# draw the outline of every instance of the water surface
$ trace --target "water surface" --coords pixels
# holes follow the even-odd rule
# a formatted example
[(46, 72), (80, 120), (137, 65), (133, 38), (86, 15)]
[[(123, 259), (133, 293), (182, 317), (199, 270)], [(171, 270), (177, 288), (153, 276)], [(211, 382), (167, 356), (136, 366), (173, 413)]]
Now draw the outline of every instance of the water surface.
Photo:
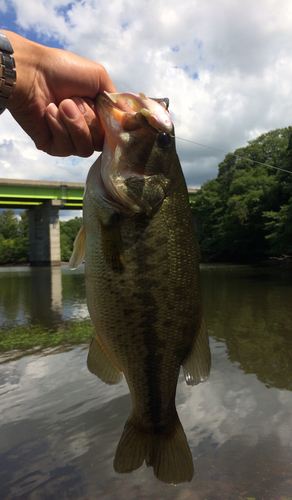
[(112, 464), (116, 447), (131, 408), (131, 401), (125, 380), (117, 386), (108, 386), (87, 371), (86, 358), (92, 329), (86, 307), (83, 268), (70, 272), (67, 267), (38, 269), (26, 267), (0, 269), (0, 499), (57, 500), (135, 500), (233, 500), (249, 498), (271, 500), (292, 498), (292, 277), (291, 270), (247, 267), (203, 265), (201, 269), (203, 297), (212, 351), (212, 372), (208, 381), (193, 388), (188, 387), (180, 376), (177, 394), (177, 408), (186, 432), (194, 460), (195, 474), (191, 482), (174, 487), (158, 482), (149, 468), (143, 467), (129, 475), (119, 475), (114, 472)]

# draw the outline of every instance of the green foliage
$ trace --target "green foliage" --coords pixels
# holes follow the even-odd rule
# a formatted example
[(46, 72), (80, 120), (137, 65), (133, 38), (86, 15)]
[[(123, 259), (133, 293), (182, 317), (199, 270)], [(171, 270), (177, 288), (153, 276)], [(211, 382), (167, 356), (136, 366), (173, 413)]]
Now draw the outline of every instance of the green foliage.
[(68, 221), (60, 221), (60, 228), (61, 256), (61, 260), (65, 262), (69, 261), (73, 248), (73, 244), (79, 230), (82, 224), (82, 217), (76, 217)]
[[(203, 258), (210, 261), (218, 261), (249, 262), (258, 260), (271, 255), (292, 254), (292, 174), (292, 127), (271, 131), (248, 143), (247, 147), (236, 150), (234, 154), (227, 154), (223, 162), (219, 166), (218, 178), (205, 183), (197, 194), (191, 208), (195, 212), (199, 222), (198, 236)], [(267, 165), (287, 170), (288, 172), (279, 171)], [(267, 166), (259, 164), (264, 162)]]
[(63, 327), (57, 331), (49, 329), (39, 324), (29, 325), (18, 325), (8, 330), (0, 326), (0, 352), (17, 351), (23, 351), (23, 352), (34, 349), (34, 353), (37, 351), (41, 351), (49, 347), (56, 347), (65, 344), (77, 345), (91, 338), (93, 333), (93, 327), (90, 319), (86, 319), (82, 321), (69, 321), (63, 325)]
[(292, 255), (292, 197), (288, 204), (282, 205), (278, 212), (271, 211), (262, 213), (267, 220), (265, 224), (265, 228), (268, 233), (266, 237), (270, 241), (270, 246), (269, 253), (273, 255)]
[(2, 211), (0, 214), (0, 264), (19, 263), (28, 262), (29, 258), (29, 239), (28, 220), (26, 212), (21, 212), (19, 218), (15, 215), (14, 210), (8, 209)]
[(17, 219), (15, 216), (14, 210), (8, 209), (0, 213), (0, 232), (2, 235), (4, 239), (14, 239), (17, 237), (18, 223)]

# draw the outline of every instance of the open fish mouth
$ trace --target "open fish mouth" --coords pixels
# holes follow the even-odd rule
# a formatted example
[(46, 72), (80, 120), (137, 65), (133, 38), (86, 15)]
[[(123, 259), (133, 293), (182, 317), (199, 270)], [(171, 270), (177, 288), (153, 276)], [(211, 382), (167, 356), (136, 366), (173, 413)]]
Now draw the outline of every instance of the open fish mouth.
[[(105, 91), (103, 95), (98, 96), (97, 101), (97, 106), (103, 108), (107, 115), (113, 116), (115, 120), (121, 124), (125, 131), (137, 130), (138, 126), (143, 127), (147, 124), (158, 133), (163, 133), (170, 134), (173, 130), (173, 126), (171, 118), (168, 112), (169, 100), (168, 98), (155, 99), (146, 97), (143, 93), (138, 94), (130, 93), (109, 93)], [(120, 101), (118, 106), (116, 101)]]
[[(149, 185), (149, 179), (160, 173), (158, 169), (160, 168), (156, 161), (152, 162), (147, 161), (151, 152), (156, 148), (167, 148), (172, 142), (173, 125), (168, 109), (169, 99), (150, 99), (143, 94), (121, 93), (105, 93), (96, 99), (96, 109), (105, 131), (105, 138), (100, 165), (100, 184), (103, 188), (101, 195), (104, 199), (117, 207), (133, 213), (142, 212), (151, 213), (151, 207), (139, 198), (133, 191), (141, 191), (141, 185)], [(162, 193), (157, 199), (161, 200)]]

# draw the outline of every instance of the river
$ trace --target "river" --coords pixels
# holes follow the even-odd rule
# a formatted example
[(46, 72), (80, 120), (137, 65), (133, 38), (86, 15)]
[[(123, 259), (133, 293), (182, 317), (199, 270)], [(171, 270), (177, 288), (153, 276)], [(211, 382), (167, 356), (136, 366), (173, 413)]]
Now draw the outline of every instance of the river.
[(187, 387), (181, 374), (179, 379), (176, 404), (193, 454), (195, 473), (192, 481), (175, 487), (158, 482), (146, 465), (129, 475), (117, 475), (113, 469), (113, 458), (118, 441), (131, 408), (131, 400), (125, 380), (116, 386), (108, 386), (87, 371), (86, 360), (92, 329), (86, 306), (83, 266), (72, 273), (65, 265), (58, 268), (0, 267), (0, 500), (166, 500), (283, 500), (292, 498), (292, 269), (206, 264), (201, 266), (203, 300), (212, 353), (212, 370), (208, 381), (193, 388)]

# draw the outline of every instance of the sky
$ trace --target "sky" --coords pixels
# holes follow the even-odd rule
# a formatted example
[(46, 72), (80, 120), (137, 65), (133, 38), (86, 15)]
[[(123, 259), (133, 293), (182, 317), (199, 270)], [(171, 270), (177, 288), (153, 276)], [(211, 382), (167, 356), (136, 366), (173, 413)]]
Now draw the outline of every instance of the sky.
[[(197, 188), (210, 179), (216, 178), (219, 164), (225, 157), (225, 152), (233, 152), (237, 148), (246, 146), (247, 142), (270, 130), (292, 125), (292, 0), (174, 0), (74, 0), (70, 2), (66, 0), (0, 0), (0, 28), (14, 31), (25, 37), (46, 45), (65, 49), (103, 64), (120, 92), (142, 92), (151, 97), (168, 97), (170, 101), (170, 113), (175, 126), (177, 148), (188, 187)], [(85, 159), (77, 157), (57, 158), (37, 150), (33, 143), (6, 110), (0, 117), (0, 178), (5, 178), (85, 182), (88, 170), (99, 153)]]

